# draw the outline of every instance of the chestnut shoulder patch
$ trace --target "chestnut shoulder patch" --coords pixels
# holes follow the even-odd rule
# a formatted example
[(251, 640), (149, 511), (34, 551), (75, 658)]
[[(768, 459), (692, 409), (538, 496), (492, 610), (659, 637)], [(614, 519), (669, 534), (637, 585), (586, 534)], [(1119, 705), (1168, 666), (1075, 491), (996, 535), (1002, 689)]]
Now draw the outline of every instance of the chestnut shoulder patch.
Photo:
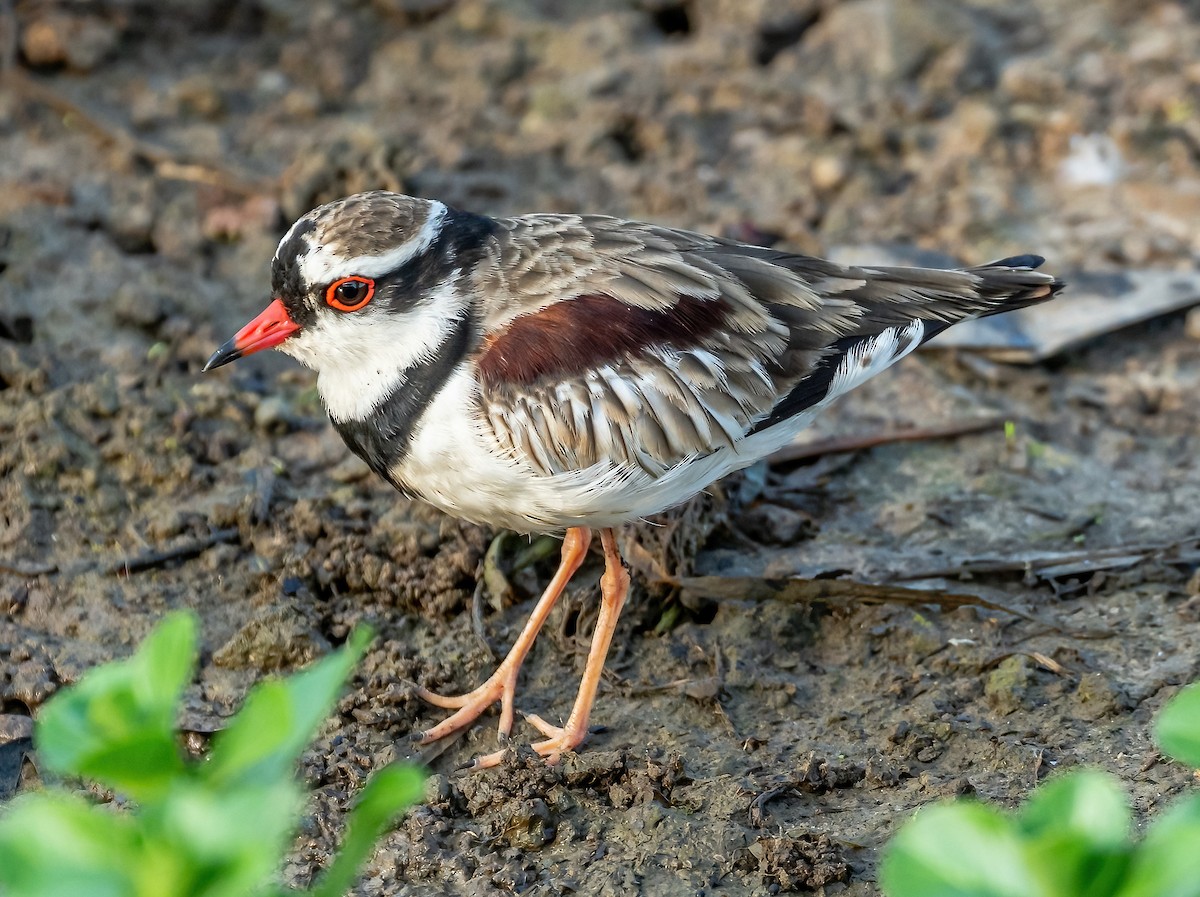
[(621, 359), (640, 357), (656, 349), (684, 349), (696, 347), (725, 324), (729, 310), (724, 300), (681, 296), (672, 308), (660, 310), (637, 307), (605, 294), (587, 294), (558, 302), (537, 312), (517, 317), (506, 329), (485, 339), (479, 362), (480, 378), (488, 384), (528, 385), (550, 380), (574, 378)]

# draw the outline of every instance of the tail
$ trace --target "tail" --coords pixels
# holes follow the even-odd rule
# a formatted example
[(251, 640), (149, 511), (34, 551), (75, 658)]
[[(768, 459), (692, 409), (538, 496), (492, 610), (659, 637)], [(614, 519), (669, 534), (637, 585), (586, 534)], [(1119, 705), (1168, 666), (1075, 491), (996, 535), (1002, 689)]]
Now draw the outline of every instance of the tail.
[(1051, 275), (1036, 270), (1046, 261), (1043, 257), (1031, 253), (1006, 258), (964, 270), (979, 279), (978, 294), (988, 305), (979, 312), (977, 316), (987, 316), (1038, 304), (1052, 298), (1064, 288), (1065, 284)]
[[(840, 266), (819, 260), (805, 259), (802, 264), (811, 273), (810, 281), (829, 301), (851, 302), (858, 308), (851, 327), (824, 343), (818, 362), (802, 372), (767, 417), (756, 424), (749, 434), (761, 432), (789, 419), (804, 410), (850, 390), (886, 368), (950, 326), (969, 319), (1002, 313), (1048, 301), (1064, 288), (1064, 284), (1051, 275), (1036, 270), (1045, 259), (1028, 253), (965, 269), (937, 269), (910, 267)], [(811, 332), (793, 326), (792, 338), (795, 343), (814, 342)]]
[(857, 325), (844, 337), (871, 336), (891, 326), (905, 326), (915, 319), (923, 322), (927, 329), (937, 331), (966, 319), (1001, 313), (1049, 300), (1064, 288), (1064, 284), (1052, 275), (1036, 270), (1045, 261), (1040, 255), (1026, 254), (1006, 258), (975, 267), (944, 269), (940, 268), (854, 265), (846, 266), (827, 261), (802, 257), (787, 257), (782, 263), (803, 277), (826, 301), (840, 303), (848, 301), (858, 306)]

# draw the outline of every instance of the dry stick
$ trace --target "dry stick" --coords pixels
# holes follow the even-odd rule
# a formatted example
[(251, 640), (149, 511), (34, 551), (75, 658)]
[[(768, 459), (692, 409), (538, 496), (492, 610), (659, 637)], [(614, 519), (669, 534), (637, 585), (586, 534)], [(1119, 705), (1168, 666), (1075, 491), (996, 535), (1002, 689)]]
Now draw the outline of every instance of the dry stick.
[(685, 592), (713, 600), (774, 601), (789, 603), (822, 603), (845, 606), (860, 603), (895, 603), (915, 605), (937, 605), (945, 611), (967, 606), (976, 606), (1017, 616), (1030, 621), (1043, 622), (1023, 612), (976, 595), (938, 590), (924, 590), (835, 579), (772, 578), (747, 576), (698, 576), (680, 578), (677, 582)]
[[(1049, 553), (1039, 556), (990, 560), (967, 561), (951, 566), (907, 572), (889, 577), (894, 582), (956, 577), (966, 574), (973, 575), (1032, 572), (1071, 565), (1096, 565), (1096, 569), (1135, 563), (1151, 556), (1175, 550), (1200, 542), (1200, 535), (1193, 535), (1176, 541), (1115, 546), (1088, 551), (1067, 553)], [(1076, 572), (1091, 572), (1086, 567)]]
[(144, 553), (136, 556), (108, 563), (101, 568), (103, 573), (128, 575), (161, 566), (175, 561), (192, 559), (217, 544), (236, 541), (239, 534), (238, 528), (229, 528), (215, 531), (205, 538), (185, 542), (168, 549)]
[(175, 561), (193, 559), (217, 544), (236, 541), (240, 533), (235, 527), (212, 532), (206, 537), (187, 541), (166, 549), (152, 551), (100, 564), (92, 560), (77, 561), (63, 566), (53, 563), (43, 563), (18, 559), (13, 561), (0, 561), (0, 571), (28, 577), (33, 577), (61, 572), (68, 577), (75, 576), (96, 570), (104, 574), (131, 574), (162, 566)]
[(775, 601), (793, 604), (808, 604), (817, 603), (839, 607), (848, 607), (869, 603), (886, 603), (913, 606), (936, 605), (943, 611), (972, 606), (1010, 615), (1080, 639), (1110, 638), (1114, 633), (1109, 630), (1069, 630), (1038, 617), (977, 595), (936, 590), (924, 590), (895, 586), (863, 583), (849, 580), (788, 578), (774, 579), (746, 576), (701, 576), (680, 578), (677, 582), (684, 592), (713, 600), (737, 600), (757, 602)]
[(782, 464), (821, 456), (862, 450), (882, 445), (904, 442), (925, 441), (949, 438), (981, 432), (1002, 426), (1006, 418), (1002, 416), (991, 416), (967, 421), (954, 422), (939, 426), (901, 430), (890, 429), (870, 434), (833, 437), (806, 443), (786, 446), (768, 457), (768, 464)]
[(164, 178), (205, 184), (247, 196), (259, 195), (271, 188), (265, 183), (257, 184), (242, 176), (207, 164), (182, 160), (170, 150), (135, 136), (125, 127), (60, 94), (52, 88), (14, 67), (0, 68), (0, 78), (8, 87), (28, 100), (47, 106), (60, 114), (64, 119), (80, 125), (127, 155), (141, 159), (153, 166), (156, 174)]
[(51, 563), (46, 563), (29, 560), (17, 559), (12, 561), (0, 560), (0, 572), (26, 577), (35, 577), (54, 573), (58, 571), (58, 565)]

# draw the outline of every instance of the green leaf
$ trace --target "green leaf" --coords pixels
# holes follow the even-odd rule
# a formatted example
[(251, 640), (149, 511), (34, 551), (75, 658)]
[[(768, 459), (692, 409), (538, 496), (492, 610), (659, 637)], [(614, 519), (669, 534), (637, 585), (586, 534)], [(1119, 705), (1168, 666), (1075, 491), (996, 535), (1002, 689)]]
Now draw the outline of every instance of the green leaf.
[(1134, 854), (1125, 886), (1116, 893), (1115, 897), (1200, 897), (1200, 798), (1192, 797), (1175, 806), (1153, 823), (1145, 839)]
[(1028, 836), (1041, 837), (1068, 834), (1079, 837), (1099, 847), (1111, 847), (1124, 845), (1129, 836), (1130, 812), (1126, 796), (1115, 779), (1102, 773), (1091, 771), (1080, 771), (1054, 778), (1039, 787), (1021, 810), (1018, 819), (1019, 829)]
[(18, 798), (0, 815), (0, 892), (25, 897), (127, 897), (137, 892), (129, 872), (137, 853), (137, 837), (132, 819), (91, 805), (75, 795), (37, 793)]
[(235, 787), (242, 783), (273, 781), (292, 775), (292, 767), (333, 706), (346, 679), (363, 654), (373, 635), (369, 627), (356, 627), (345, 646), (307, 669), (285, 679), (263, 683), (253, 689), (242, 708), (224, 730), (215, 737), (209, 763), (204, 769), (205, 777), (218, 787)]
[(341, 849), (319, 884), (312, 893), (312, 897), (340, 897), (352, 886), (361, 866), (369, 856), (376, 841), (392, 821), (402, 810), (415, 803), (423, 796), (424, 775), (418, 768), (408, 765), (392, 764), (378, 771), (369, 779), (348, 819), (346, 833)]
[(888, 897), (1067, 897), (1053, 894), (1032, 876), (1027, 867), (1016, 825), (993, 809), (974, 802), (935, 805), (919, 812), (914, 819), (904, 826), (887, 847), (880, 872), (881, 886)]
[(1182, 690), (1168, 702), (1159, 715), (1155, 729), (1156, 740), (1166, 754), (1194, 768), (1200, 768), (1200, 683), (1193, 683)]
[(188, 613), (174, 613), (165, 618), (128, 660), (104, 665), (89, 672), (80, 682), (56, 695), (41, 709), (35, 729), (35, 742), (40, 760), (57, 774), (91, 778), (143, 801), (161, 795), (173, 778), (187, 774), (174, 731), (178, 701), (192, 674), (196, 650), (196, 619)]
[[(52, 790), (19, 799), (0, 811), (0, 894), (27, 897), (283, 897), (286, 892), (273, 879), (292, 840), (304, 795), (293, 770), (296, 758), (334, 703), (340, 688), (372, 637), (369, 629), (356, 629), (346, 646), (302, 673), (256, 687), (229, 728), (217, 738), (210, 762), (197, 765), (183, 760), (173, 726), (179, 698), (191, 674), (196, 641), (194, 619), (175, 614), (164, 621), (129, 660), (99, 667), (46, 705), (36, 733), (49, 767), (64, 773), (93, 776), (137, 799), (131, 811), (91, 805), (75, 796)], [(422, 795), (421, 774), (412, 768), (390, 767), (371, 778), (349, 820), (344, 845), (320, 887), (330, 897), (344, 892), (391, 818)]]
[(1031, 872), (1051, 893), (1084, 897), (1110, 897), (1126, 873), (1131, 847), (1129, 840), (1130, 813), (1125, 793), (1114, 779), (1100, 772), (1082, 771), (1054, 778), (1036, 790), (1019, 815), (1017, 824), (1026, 839), (1025, 856)]
[[(143, 830), (152, 833), (157, 846), (167, 854), (186, 859), (186, 878), (181, 882), (186, 897), (240, 897), (256, 893), (276, 872), (290, 843), (303, 802), (303, 793), (298, 783), (291, 778), (228, 790), (214, 790), (205, 781), (182, 781), (154, 811), (142, 815)], [(154, 895), (154, 881), (144, 881), (146, 895)]]

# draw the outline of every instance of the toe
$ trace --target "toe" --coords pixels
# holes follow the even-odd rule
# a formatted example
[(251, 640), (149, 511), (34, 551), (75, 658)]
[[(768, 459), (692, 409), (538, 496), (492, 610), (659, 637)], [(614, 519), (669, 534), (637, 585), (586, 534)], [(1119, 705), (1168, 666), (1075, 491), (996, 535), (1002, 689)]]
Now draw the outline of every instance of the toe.
[(471, 698), (470, 694), (454, 696), (444, 696), (419, 686), (415, 689), (417, 696), (423, 701), (434, 706), (445, 709), (458, 709), (464, 706)]
[(501, 764), (506, 752), (505, 748), (494, 752), (476, 757), (465, 768), (471, 771), (493, 768)]
[(548, 723), (542, 716), (535, 714), (525, 714), (525, 720), (547, 738), (552, 739), (562, 737), (564, 731), (561, 727)]

